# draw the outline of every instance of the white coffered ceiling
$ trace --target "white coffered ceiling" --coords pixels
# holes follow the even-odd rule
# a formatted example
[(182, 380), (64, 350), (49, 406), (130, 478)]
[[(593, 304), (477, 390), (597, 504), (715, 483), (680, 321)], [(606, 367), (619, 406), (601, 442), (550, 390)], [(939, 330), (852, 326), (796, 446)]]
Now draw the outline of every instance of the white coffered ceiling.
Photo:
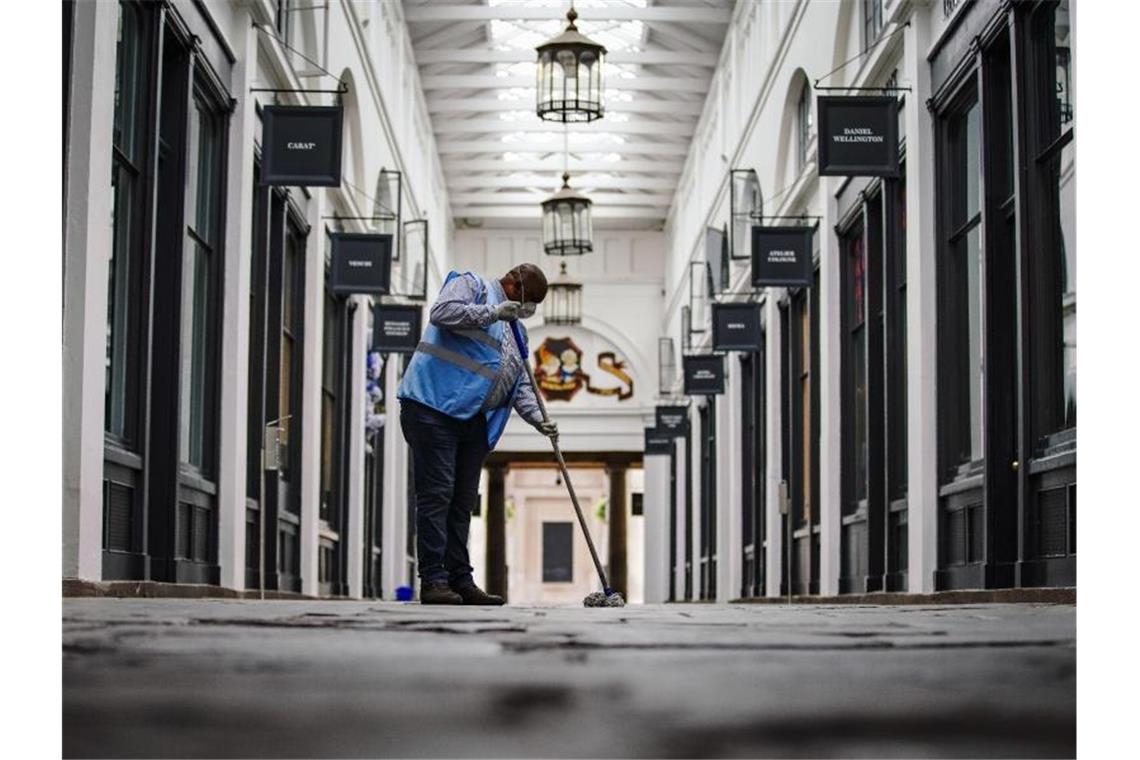
[(539, 202), (559, 187), (564, 161), (564, 144), (568, 144), (571, 184), (594, 199), (594, 218), (600, 226), (660, 224), (668, 211), (719, 54), (735, 0), (575, 0), (579, 31), (606, 46), (606, 116), (598, 122), (568, 126), (540, 121), (535, 114), (535, 47), (564, 29), (568, 0), (403, 0), (403, 7), (448, 186), (453, 214), (459, 224), (512, 225), (539, 221)]

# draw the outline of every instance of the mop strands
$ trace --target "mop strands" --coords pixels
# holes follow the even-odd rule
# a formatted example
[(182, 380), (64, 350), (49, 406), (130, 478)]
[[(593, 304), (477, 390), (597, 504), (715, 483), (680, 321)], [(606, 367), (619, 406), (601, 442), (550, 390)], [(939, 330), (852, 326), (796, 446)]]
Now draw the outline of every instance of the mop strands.
[(584, 607), (625, 607), (625, 601), (620, 593), (608, 589), (608, 594), (601, 592), (593, 592), (585, 597), (584, 602)]

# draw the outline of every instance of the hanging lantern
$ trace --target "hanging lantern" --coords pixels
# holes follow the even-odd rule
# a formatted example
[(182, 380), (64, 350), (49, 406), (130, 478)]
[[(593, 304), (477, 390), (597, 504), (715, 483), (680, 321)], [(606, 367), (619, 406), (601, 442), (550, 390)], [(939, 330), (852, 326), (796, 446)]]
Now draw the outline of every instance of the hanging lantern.
[(569, 173), (563, 173), (563, 186), (559, 191), (542, 202), (543, 216), (543, 242), (545, 253), (556, 256), (581, 255), (592, 251), (592, 201), (569, 187)]
[(581, 323), (581, 298), (582, 284), (574, 279), (567, 273), (565, 261), (561, 262), (559, 275), (549, 284), (547, 298), (543, 305), (544, 323), (552, 325), (572, 325)]
[(557, 122), (589, 122), (602, 118), (604, 114), (603, 89), (603, 61), (606, 48), (582, 35), (575, 25), (577, 14), (572, 5), (567, 14), (568, 25), (562, 33), (537, 47), (537, 114), (540, 119)]

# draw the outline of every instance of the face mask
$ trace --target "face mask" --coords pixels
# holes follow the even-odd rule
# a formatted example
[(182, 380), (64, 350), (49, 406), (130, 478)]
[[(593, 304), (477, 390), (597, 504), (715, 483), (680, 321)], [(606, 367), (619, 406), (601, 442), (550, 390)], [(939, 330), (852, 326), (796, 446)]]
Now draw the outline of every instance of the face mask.
[(521, 304), (519, 314), (520, 319), (527, 319), (531, 317), (536, 313), (537, 307), (536, 303), (525, 301), (525, 288), (521, 277), (517, 277), (519, 292), (519, 300)]

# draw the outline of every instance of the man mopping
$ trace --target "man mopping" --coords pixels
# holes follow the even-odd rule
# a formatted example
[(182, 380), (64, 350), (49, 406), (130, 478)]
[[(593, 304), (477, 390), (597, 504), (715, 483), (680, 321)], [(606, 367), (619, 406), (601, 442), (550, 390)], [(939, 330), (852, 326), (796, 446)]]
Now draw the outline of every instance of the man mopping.
[(484, 459), (500, 438), (513, 408), (538, 431), (554, 439), (558, 435), (555, 422), (545, 422), (524, 364), (527, 360), (524, 332), (522, 352), (508, 323), (532, 316), (547, 294), (547, 279), (538, 267), (530, 263), (518, 265), (499, 280), (487, 280), (471, 272), (450, 272), (429, 314), (429, 323), (405, 372), (398, 391), (401, 428), (412, 453), (417, 522), (418, 573), (420, 578), (420, 601), (424, 604), (502, 605), (504, 598), (486, 593), (474, 583), (467, 547), (469, 528)]

